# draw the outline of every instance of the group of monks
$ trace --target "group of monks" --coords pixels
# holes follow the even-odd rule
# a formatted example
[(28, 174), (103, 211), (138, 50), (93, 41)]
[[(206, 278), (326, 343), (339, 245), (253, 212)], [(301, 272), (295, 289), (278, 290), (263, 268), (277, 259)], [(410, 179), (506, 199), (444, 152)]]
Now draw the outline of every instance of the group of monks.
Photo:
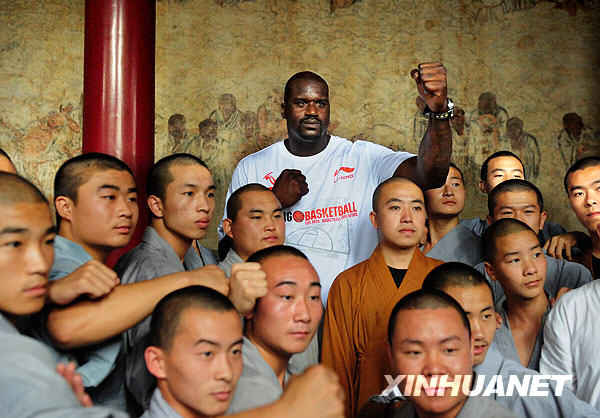
[[(161, 158), (148, 171), (143, 205), (131, 170), (121, 159), (102, 153), (81, 154), (64, 162), (54, 178), (54, 218), (47, 198), (15, 169), (8, 155), (0, 154), (0, 415), (10, 417), (124, 417), (207, 417), (227, 415), (243, 417), (600, 417), (600, 329), (594, 319), (600, 304), (600, 254), (600, 156), (587, 156), (576, 162), (564, 175), (564, 187), (572, 208), (587, 233), (567, 230), (547, 220), (542, 192), (525, 178), (526, 169), (518, 155), (501, 149), (484, 158), (479, 189), (488, 196), (488, 213), (474, 219), (461, 219), (466, 194), (462, 169), (451, 162), (453, 102), (447, 97), (446, 70), (441, 63), (423, 63), (411, 72), (430, 123), (416, 155), (394, 151), (367, 141), (352, 142), (329, 134), (329, 86), (319, 75), (307, 71), (294, 74), (285, 85), (281, 113), (287, 124), (288, 138), (241, 159), (231, 179), (219, 232), (219, 248), (210, 250), (199, 242), (209, 232), (214, 213), (216, 188), (209, 167), (195, 155), (180, 153)], [(109, 268), (107, 261), (113, 250), (127, 246), (137, 225), (140, 206), (149, 211), (150, 221), (140, 243)]]

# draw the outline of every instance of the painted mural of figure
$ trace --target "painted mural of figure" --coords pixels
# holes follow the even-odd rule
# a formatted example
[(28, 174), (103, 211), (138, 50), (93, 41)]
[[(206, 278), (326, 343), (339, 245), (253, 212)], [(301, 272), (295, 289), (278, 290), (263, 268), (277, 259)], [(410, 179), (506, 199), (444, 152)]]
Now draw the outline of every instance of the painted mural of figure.
[(235, 95), (226, 93), (220, 96), (218, 106), (218, 108), (211, 112), (209, 118), (217, 122), (219, 136), (231, 143), (239, 142), (242, 137), (242, 129), (240, 121), (242, 113), (237, 107)]
[(211, 168), (218, 174), (214, 177), (219, 177), (220, 173), (224, 175), (219, 181), (227, 182), (231, 175), (238, 161), (236, 154), (244, 142), (245, 135), (241, 121), (242, 117), (242, 112), (237, 108), (236, 99), (234, 95), (227, 93), (220, 96), (218, 106), (210, 115), (209, 118), (217, 123), (217, 139), (213, 144), (214, 148), (211, 157), (216, 159)]
[(503, 149), (507, 149), (509, 145), (506, 139), (506, 122), (509, 118), (508, 113), (504, 108), (497, 104), (495, 94), (491, 92), (484, 92), (478, 97), (478, 108), (472, 111), (469, 120), (470, 124), (469, 155), (471, 155), (475, 166), (479, 168), (485, 159), (494, 152)]
[(186, 125), (187, 120), (185, 116), (181, 114), (172, 114), (168, 120), (168, 129), (167, 133), (158, 138), (155, 144), (155, 156), (157, 160), (161, 158), (165, 157), (174, 153), (186, 152), (190, 145), (191, 140)]
[(582, 118), (576, 113), (572, 112), (564, 115), (562, 119), (563, 129), (558, 136), (558, 144), (563, 162), (567, 168), (574, 164), (574, 162), (585, 156), (594, 155), (600, 155), (600, 138), (589, 127), (585, 126)]
[(51, 184), (58, 166), (65, 160), (75, 155), (81, 151), (81, 139), (80, 124), (74, 119), (75, 108), (72, 104), (60, 105), (59, 111), (50, 111), (41, 119), (31, 122), (24, 128), (16, 128), (6, 121), (0, 120), (2, 126), (8, 138), (2, 140), (2, 147), (13, 156), (14, 163), (19, 172), (47, 193), (51, 191)]
[(454, 163), (461, 167), (468, 167), (469, 163), (468, 144), (469, 134), (465, 111), (463, 108), (455, 105), (454, 112), (454, 117), (450, 121), (453, 132), (453, 154), (452, 159)]
[(539, 167), (541, 159), (541, 154), (537, 139), (532, 135), (523, 130), (523, 121), (517, 117), (508, 118), (507, 125), (507, 137), (510, 144), (510, 149), (522, 159), (525, 167), (525, 175), (528, 180), (533, 182), (539, 176)]
[(239, 150), (237, 151), (235, 156), (238, 161), (244, 157), (261, 149), (262, 148), (259, 144), (258, 137), (258, 127), (257, 114), (252, 111), (245, 111), (241, 117), (241, 123), (244, 134), (244, 139)]
[(264, 103), (259, 106), (257, 110), (258, 136), (258, 145), (260, 149), (264, 148), (286, 137), (287, 133), (286, 122), (281, 116), (281, 104), (283, 101), (281, 94), (275, 89), (273, 89)]

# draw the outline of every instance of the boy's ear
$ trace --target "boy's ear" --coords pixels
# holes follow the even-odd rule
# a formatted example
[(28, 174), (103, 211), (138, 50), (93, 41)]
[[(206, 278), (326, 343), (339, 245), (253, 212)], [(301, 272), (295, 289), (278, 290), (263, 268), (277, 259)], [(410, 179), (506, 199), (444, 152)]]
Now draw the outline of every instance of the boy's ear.
[(544, 225), (547, 218), (547, 214), (546, 211), (542, 211), (540, 215), (540, 223), (539, 228), (540, 232), (542, 230)]
[(487, 273), (491, 280), (496, 281), (497, 279), (495, 275), (495, 271), (493, 267), (490, 263), (486, 261), (484, 264), (484, 266), (486, 273)]
[(69, 198), (65, 196), (58, 196), (55, 200), (55, 207), (58, 214), (61, 218), (70, 222), (72, 221), (73, 213), (73, 209), (75, 205), (73, 201)]
[(158, 218), (162, 218), (163, 216), (163, 207), (162, 200), (158, 197), (154, 195), (149, 195), (147, 198), (147, 204), (154, 217)]
[(150, 346), (145, 349), (144, 356), (146, 366), (149, 372), (158, 379), (166, 379), (166, 372), (163, 358), (164, 354), (163, 350), (155, 346)]
[(478, 185), (479, 190), (485, 194), (489, 193), (488, 192), (487, 187), (487, 183), (481, 180), (479, 180)]
[(378, 229), (377, 214), (375, 211), (371, 211), (369, 214), (369, 218), (373, 226), (377, 229)]
[(232, 240), (234, 237), (233, 238), (232, 227), (232, 223), (231, 219), (227, 218), (225, 218), (224, 220), (223, 218), (222, 224), (223, 230), (227, 236), (229, 236)]

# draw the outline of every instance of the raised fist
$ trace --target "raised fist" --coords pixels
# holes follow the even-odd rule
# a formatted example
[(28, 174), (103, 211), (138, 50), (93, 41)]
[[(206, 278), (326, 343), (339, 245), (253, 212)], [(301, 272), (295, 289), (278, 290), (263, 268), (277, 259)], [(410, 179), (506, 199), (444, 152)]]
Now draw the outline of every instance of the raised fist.
[(428, 106), (433, 112), (442, 113), (447, 111), (447, 80), (446, 76), (447, 70), (440, 62), (433, 62), (431, 63), (422, 63), (418, 65), (418, 69), (411, 70), (411, 77), (415, 80), (420, 97), (425, 101)]
[(230, 289), (229, 298), (232, 302), (240, 314), (245, 314), (249, 312), (253, 309), (256, 299), (264, 296), (267, 292), (267, 287), (266, 274), (261, 268), (260, 264), (256, 263), (237, 263), (232, 266), (230, 281)]
[(287, 208), (292, 206), (300, 200), (302, 196), (306, 195), (309, 191), (308, 185), (306, 181), (306, 177), (302, 174), (300, 170), (294, 169), (284, 169), (276, 180), (272, 190), (280, 202), (283, 209)]

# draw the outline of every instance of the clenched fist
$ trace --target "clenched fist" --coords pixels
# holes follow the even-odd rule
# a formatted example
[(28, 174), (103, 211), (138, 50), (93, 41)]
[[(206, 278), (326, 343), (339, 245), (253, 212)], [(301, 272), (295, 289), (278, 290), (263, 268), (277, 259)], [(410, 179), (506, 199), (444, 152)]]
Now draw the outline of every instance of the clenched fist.
[(308, 185), (306, 181), (306, 177), (302, 174), (300, 170), (294, 169), (284, 169), (278, 177), (272, 189), (273, 192), (281, 203), (283, 209), (293, 206), (296, 203), (305, 195), (309, 192)]
[(267, 287), (266, 274), (261, 268), (260, 264), (256, 263), (249, 263), (237, 263), (232, 266), (230, 281), (230, 289), (229, 298), (232, 302), (240, 314), (244, 315), (252, 310), (257, 299), (263, 296), (267, 293)]
[(447, 70), (440, 62), (434, 62), (430, 63), (423, 63), (418, 65), (418, 69), (411, 70), (411, 77), (415, 80), (419, 94), (433, 112), (442, 113), (448, 111), (447, 102)]

